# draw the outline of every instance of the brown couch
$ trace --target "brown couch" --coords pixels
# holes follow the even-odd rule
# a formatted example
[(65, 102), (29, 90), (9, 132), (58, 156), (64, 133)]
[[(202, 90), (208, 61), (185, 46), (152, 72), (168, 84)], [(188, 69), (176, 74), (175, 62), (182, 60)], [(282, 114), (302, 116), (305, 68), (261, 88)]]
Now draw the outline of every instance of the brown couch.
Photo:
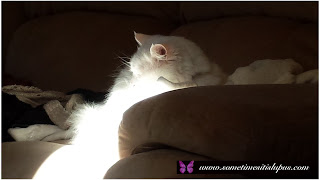
[[(121, 63), (118, 56), (131, 56), (137, 48), (133, 36), (133, 31), (145, 33), (183, 36), (196, 42), (212, 60), (219, 64), (226, 73), (230, 74), (238, 67), (247, 65), (256, 60), (269, 59), (293, 58), (307, 70), (316, 69), (318, 65), (318, 2), (313, 2), (93, 2), (3, 2), (3, 72), (3, 83), (8, 84), (22, 80), (43, 89), (67, 92), (79, 88), (85, 88), (97, 91), (107, 90), (112, 83), (112, 75)], [(213, 178), (252, 177), (252, 174), (177, 174), (177, 160), (207, 161), (211, 160), (228, 161), (277, 161), (293, 162), (309, 162), (316, 170), (318, 139), (318, 86), (314, 84), (302, 85), (256, 85), (197, 87), (169, 92), (137, 103), (126, 112), (119, 129), (119, 143), (121, 159), (106, 173), (105, 178)], [(32, 178), (37, 169), (52, 152), (67, 145), (44, 142), (11, 142), (2, 144), (2, 178)], [(273, 177), (295, 177), (300, 174), (291, 173)], [(303, 176), (317, 178), (317, 173), (310, 171)], [(7, 80), (5, 75), (12, 75), (13, 79)], [(262, 178), (269, 174), (254, 177)], [(93, 167), (88, 162), (88, 169)]]

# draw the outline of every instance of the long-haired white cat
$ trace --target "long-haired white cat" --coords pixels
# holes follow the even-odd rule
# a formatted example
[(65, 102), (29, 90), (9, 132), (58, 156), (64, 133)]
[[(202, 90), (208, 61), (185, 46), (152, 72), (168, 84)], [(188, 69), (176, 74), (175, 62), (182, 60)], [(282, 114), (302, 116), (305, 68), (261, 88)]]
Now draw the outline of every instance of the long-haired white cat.
[[(118, 148), (118, 129), (121, 122), (123, 113), (134, 104), (140, 101), (153, 96), (176, 89), (194, 86), (213, 85), (234, 84), (256, 84), (257, 75), (263, 77), (272, 71), (276, 72), (276, 76), (272, 79), (261, 83), (278, 83), (282, 84), (291, 83), (303, 83), (308, 81), (317, 82), (318, 76), (318, 70), (313, 70), (296, 77), (295, 74), (302, 72), (302, 67), (292, 60), (275, 61), (271, 60), (264, 60), (258, 61), (245, 68), (239, 68), (234, 74), (229, 77), (227, 83), (227, 77), (222, 71), (217, 64), (209, 60), (202, 50), (194, 43), (182, 37), (155, 35), (148, 35), (135, 33), (135, 38), (139, 46), (137, 51), (130, 59), (126, 67), (121, 70), (115, 80), (114, 84), (104, 102), (100, 104), (89, 104), (79, 105), (76, 110), (72, 113), (67, 122), (71, 127), (66, 131), (60, 131), (41, 140), (44, 141), (50, 141), (60, 139), (70, 139), (80, 150), (85, 149), (85, 156), (98, 155), (97, 159), (101, 159), (103, 165), (102, 170), (112, 165), (119, 159)], [(279, 63), (282, 63), (283, 67), (279, 75)], [(262, 78), (258, 78), (258, 83)]]
[[(197, 45), (190, 41), (181, 37), (154, 35), (148, 35), (135, 33), (135, 38), (139, 46), (137, 51), (131, 58), (128, 66), (121, 70), (115, 81), (110, 93), (103, 104), (99, 105), (85, 105), (72, 115), (68, 122), (71, 124), (70, 132), (72, 132), (73, 142), (75, 144), (89, 143), (95, 141), (99, 142), (99, 145), (104, 144), (108, 146), (111, 133), (114, 135), (112, 141), (118, 141), (117, 134), (119, 124), (122, 119), (122, 113), (134, 104), (149, 97), (165, 92), (182, 87), (197, 85), (212, 85), (223, 84), (226, 79), (225, 75), (215, 63), (209, 61), (207, 57)], [(102, 129), (97, 131), (97, 126)]]
[[(72, 139), (75, 144), (97, 141), (102, 144), (104, 143), (108, 144), (110, 142), (105, 142), (106, 137), (110, 136), (110, 131), (117, 131), (124, 111), (134, 104), (149, 97), (165, 92), (176, 89), (189, 86), (214, 85), (223, 84), (226, 80), (226, 76), (215, 63), (209, 61), (207, 57), (199, 47), (194, 43), (182, 37), (155, 35), (148, 35), (135, 33), (135, 38), (139, 46), (137, 51), (131, 58), (128, 66), (122, 69), (116, 78), (113, 86), (110, 91), (109, 95), (103, 103), (99, 105), (95, 104), (86, 104), (73, 113), (69, 119), (71, 125), (70, 132), (72, 132)], [(97, 126), (101, 127), (101, 131), (96, 130)]]
[(97, 153), (98, 149), (112, 164), (119, 159), (118, 152), (118, 129), (124, 112), (132, 105), (142, 100), (158, 94), (176, 89), (193, 86), (212, 85), (224, 84), (226, 80), (226, 76), (215, 63), (209, 61), (207, 57), (199, 47), (194, 43), (182, 37), (155, 35), (148, 35), (135, 33), (135, 38), (139, 46), (137, 51), (131, 58), (126, 67), (121, 70), (115, 80), (114, 84), (104, 102), (100, 104), (89, 104), (79, 105), (76, 111), (74, 111), (68, 120), (70, 127), (67, 131), (57, 133), (44, 139), (46, 141), (71, 138), (73, 144), (83, 148), (89, 148), (93, 150), (92, 153)]

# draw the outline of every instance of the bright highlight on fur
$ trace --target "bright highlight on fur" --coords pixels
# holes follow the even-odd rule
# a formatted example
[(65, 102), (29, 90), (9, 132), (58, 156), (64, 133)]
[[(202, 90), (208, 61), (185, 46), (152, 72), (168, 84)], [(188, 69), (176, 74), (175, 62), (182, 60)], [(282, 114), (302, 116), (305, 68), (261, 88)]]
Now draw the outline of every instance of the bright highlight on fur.
[(231, 84), (259, 84), (259, 82), (266, 84), (280, 84), (314, 82), (318, 82), (318, 70), (314, 70), (299, 74), (303, 71), (298, 64), (292, 60), (261, 60), (253, 63), (246, 67), (239, 67), (234, 74), (230, 76), (227, 81), (226, 76), (214, 62), (210, 62), (200, 48), (192, 42), (182, 37), (154, 35), (146, 35), (135, 32), (135, 38), (139, 46), (137, 51), (132, 57), (129, 62), (125, 62), (126, 66), (118, 74), (108, 96), (104, 102), (100, 104), (86, 104), (78, 106), (77, 110), (72, 113), (67, 122), (72, 126), (66, 131), (59, 132), (49, 137), (59, 139), (65, 139), (72, 138), (73, 146), (66, 146), (53, 153), (42, 165), (35, 176), (35, 178), (43, 178), (52, 177), (50, 172), (54, 169), (56, 175), (61, 177), (53, 177), (56, 179), (63, 177), (92, 179), (94, 174), (98, 179), (102, 178), (108, 169), (119, 160), (118, 143), (118, 129), (121, 124), (123, 113), (134, 104), (148, 98), (165, 92), (188, 87), (214, 85)]
[[(135, 32), (135, 38), (139, 46), (137, 51), (126, 65), (117, 76), (108, 96), (104, 102), (100, 104), (89, 104), (79, 105), (76, 111), (73, 112), (68, 120), (70, 127), (67, 131), (57, 134), (51, 137), (64, 139), (72, 138), (73, 147), (60, 149), (51, 155), (41, 167), (35, 177), (45, 177), (47, 171), (54, 169), (67, 159), (69, 168), (75, 169), (76, 173), (84, 174), (81, 178), (85, 177), (89, 174), (92, 179), (93, 173), (102, 178), (102, 171), (107, 169), (119, 160), (118, 145), (118, 129), (122, 119), (123, 113), (134, 104), (147, 98), (166, 92), (177, 89), (201, 85), (214, 85), (221, 84), (225, 81), (225, 76), (216, 64), (210, 61), (196, 44), (182, 37), (154, 35), (146, 35)], [(95, 172), (84, 171), (84, 167), (89, 161), (94, 167), (88, 169), (96, 169)], [(66, 170), (60, 172), (69, 175), (71, 179), (73, 173)], [(88, 158), (88, 162), (83, 160)]]
[(73, 113), (69, 119), (71, 126), (68, 132), (72, 135), (74, 144), (87, 144), (94, 145), (93, 141), (97, 141), (97, 148), (110, 147), (110, 142), (117, 142), (118, 138), (117, 130), (122, 118), (123, 113), (134, 104), (147, 98), (176, 89), (200, 85), (213, 85), (222, 84), (225, 80), (225, 76), (217, 65), (209, 60), (200, 48), (192, 42), (182, 37), (154, 35), (146, 35), (139, 33), (135, 33), (135, 38), (139, 46), (137, 51), (132, 57), (128, 63), (129, 66), (124, 67), (116, 77), (114, 85), (104, 103), (97, 105), (85, 105), (79, 108), (78, 111)]

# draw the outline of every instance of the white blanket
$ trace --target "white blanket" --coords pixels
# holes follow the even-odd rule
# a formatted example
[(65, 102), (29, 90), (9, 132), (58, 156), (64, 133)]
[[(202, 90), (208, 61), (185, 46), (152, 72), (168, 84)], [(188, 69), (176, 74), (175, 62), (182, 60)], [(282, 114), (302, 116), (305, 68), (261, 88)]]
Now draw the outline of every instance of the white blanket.
[(303, 69), (301, 65), (291, 59), (277, 60), (273, 60), (268, 59), (264, 60), (258, 60), (245, 67), (240, 67), (235, 70), (235, 72), (228, 77), (227, 85), (233, 85), (256, 84), (291, 84), (298, 83), (296, 84), (306, 83), (311, 82), (309, 83), (314, 83), (318, 81), (318, 70), (311, 70), (303, 73)]

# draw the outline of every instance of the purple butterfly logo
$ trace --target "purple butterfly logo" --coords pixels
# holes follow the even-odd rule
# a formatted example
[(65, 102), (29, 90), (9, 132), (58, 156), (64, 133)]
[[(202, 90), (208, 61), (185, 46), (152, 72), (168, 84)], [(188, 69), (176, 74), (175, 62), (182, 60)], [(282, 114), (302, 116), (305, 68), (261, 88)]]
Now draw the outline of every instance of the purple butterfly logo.
[(186, 170), (190, 173), (194, 172), (193, 171), (193, 168), (194, 164), (193, 166), (194, 161), (192, 160), (186, 167), (185, 164), (181, 161), (179, 161), (180, 168), (180, 172), (183, 174), (184, 174)]

